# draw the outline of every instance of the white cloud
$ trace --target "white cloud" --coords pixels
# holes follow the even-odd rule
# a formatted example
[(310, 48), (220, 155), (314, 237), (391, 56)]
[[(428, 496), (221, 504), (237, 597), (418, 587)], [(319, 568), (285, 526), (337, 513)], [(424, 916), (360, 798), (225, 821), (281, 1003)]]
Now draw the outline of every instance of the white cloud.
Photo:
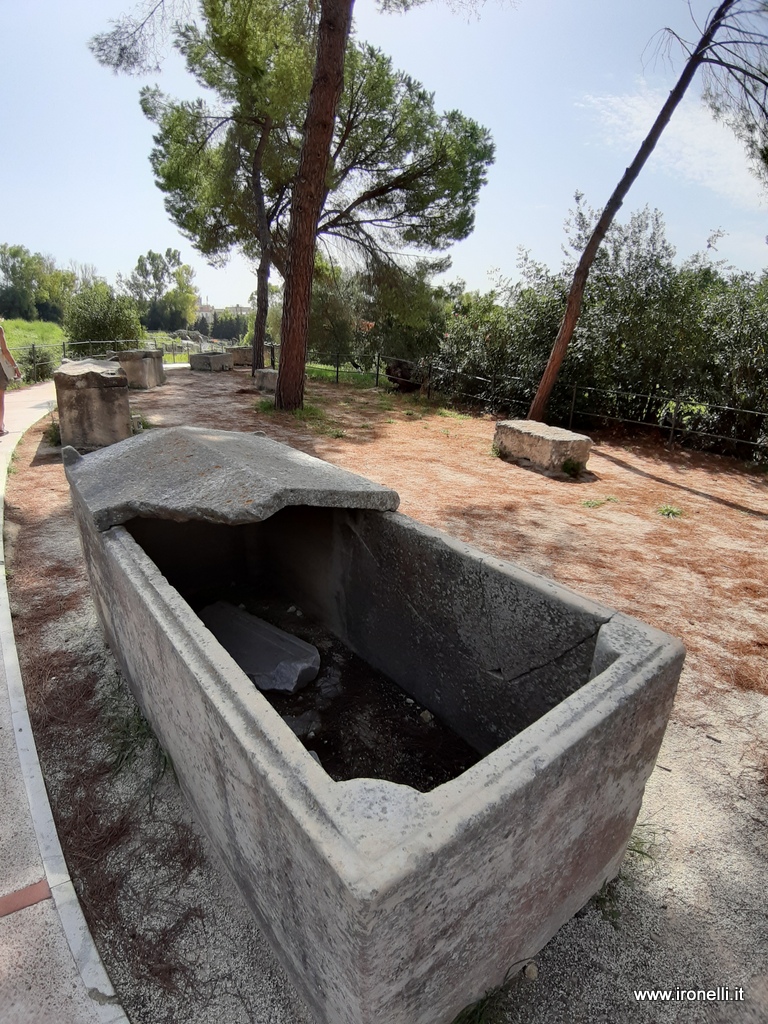
[[(700, 101), (687, 97), (676, 110), (647, 165), (679, 180), (707, 188), (743, 209), (766, 209), (761, 186), (750, 171), (744, 148), (727, 127), (716, 121)], [(581, 105), (596, 112), (601, 132), (601, 140), (604, 144), (633, 153), (648, 132), (668, 94), (641, 84), (635, 93), (620, 95), (587, 96)]]

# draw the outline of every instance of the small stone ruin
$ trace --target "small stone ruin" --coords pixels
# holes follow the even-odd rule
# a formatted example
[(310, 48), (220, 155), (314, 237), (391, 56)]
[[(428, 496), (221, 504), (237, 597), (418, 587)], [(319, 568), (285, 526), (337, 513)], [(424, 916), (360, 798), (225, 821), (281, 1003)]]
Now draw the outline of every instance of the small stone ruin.
[(255, 370), (252, 378), (256, 389), (267, 393), (273, 393), (276, 391), (278, 371), (270, 368)]
[(89, 452), (129, 438), (132, 434), (132, 423), (128, 395), (128, 376), (123, 368), (111, 360), (88, 359), (75, 361), (64, 360), (55, 372), (54, 376), (62, 445), (72, 447), (81, 452)]
[(163, 361), (163, 352), (159, 349), (137, 349), (135, 350), (123, 350), (112, 357), (113, 361), (118, 362), (126, 374), (129, 388), (147, 390), (166, 383), (166, 378)]
[(191, 353), (189, 358), (191, 370), (217, 372), (233, 370), (234, 366), (233, 355), (229, 352), (206, 352), (204, 353)]
[(552, 472), (566, 472), (574, 475), (586, 468), (592, 444), (591, 439), (587, 436), (532, 420), (497, 421), (493, 445), (503, 458), (529, 464), (537, 468)]

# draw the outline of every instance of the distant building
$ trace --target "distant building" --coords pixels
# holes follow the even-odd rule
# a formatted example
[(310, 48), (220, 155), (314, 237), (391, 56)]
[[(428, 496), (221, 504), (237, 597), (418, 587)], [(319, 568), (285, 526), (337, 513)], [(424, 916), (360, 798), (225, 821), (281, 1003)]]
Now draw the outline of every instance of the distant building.
[(207, 303), (198, 305), (196, 311), (196, 319), (204, 318), (210, 327), (212, 323), (215, 314), (219, 317), (226, 313), (235, 316), (248, 316), (253, 310), (250, 306), (235, 305), (227, 307), (215, 307)]

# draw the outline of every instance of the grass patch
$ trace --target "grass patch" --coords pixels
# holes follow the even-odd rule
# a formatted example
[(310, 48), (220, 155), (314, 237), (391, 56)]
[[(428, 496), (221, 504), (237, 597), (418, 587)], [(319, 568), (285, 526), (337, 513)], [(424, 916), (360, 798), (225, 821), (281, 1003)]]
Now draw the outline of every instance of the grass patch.
[(447, 407), (440, 407), (436, 409), (436, 414), (440, 416), (461, 420), (467, 420), (471, 418), (469, 414), (463, 413)]
[(598, 893), (593, 897), (591, 902), (611, 926), (618, 930), (622, 914), (620, 903), (622, 886), (633, 886), (634, 881), (631, 875), (632, 865), (641, 862), (654, 865), (657, 858), (656, 853), (658, 842), (658, 828), (650, 822), (635, 825), (628, 845), (623, 865), (617, 876), (604, 884)]
[(273, 414), (276, 410), (274, 399), (260, 399), (255, 404), (255, 410), (260, 413), (267, 414)]
[[(338, 382), (348, 384), (354, 387), (364, 389), (376, 387), (376, 380), (375, 373), (368, 371), (359, 371), (352, 368), (341, 367), (338, 372)], [(311, 380), (330, 382), (336, 383), (337, 373), (335, 366), (326, 364), (306, 364), (306, 377)]]
[(62, 346), (66, 339), (63, 331), (60, 325), (43, 321), (28, 321), (17, 319), (3, 321), (3, 326), (9, 348), (16, 359), (18, 349), (24, 349), (33, 345), (46, 348), (58, 348), (61, 355)]
[(61, 435), (60, 424), (51, 416), (51, 422), (46, 428), (43, 433), (43, 437), (47, 444), (53, 447), (61, 447)]
[(607, 503), (618, 503), (619, 499), (613, 496), (608, 496), (601, 499), (589, 499), (582, 501), (582, 505), (587, 508), (596, 508), (601, 507)]
[(564, 461), (561, 468), (562, 472), (574, 479), (578, 477), (584, 469), (585, 467), (582, 462), (569, 458)]
[(682, 517), (683, 511), (678, 507), (668, 504), (664, 504), (657, 508), (656, 513), (666, 518), (677, 518)]
[(316, 405), (305, 403), (303, 407), (292, 411), (293, 418), (307, 422), (318, 422), (324, 419), (326, 414), (323, 409)]

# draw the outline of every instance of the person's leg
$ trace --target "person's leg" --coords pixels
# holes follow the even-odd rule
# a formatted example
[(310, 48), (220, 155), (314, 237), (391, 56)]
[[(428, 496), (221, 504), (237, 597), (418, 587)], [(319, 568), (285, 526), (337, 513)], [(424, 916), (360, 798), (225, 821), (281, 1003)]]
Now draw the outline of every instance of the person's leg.
[(5, 389), (3, 386), (0, 390), (0, 436), (4, 435), (8, 432), (5, 427), (4, 418), (5, 392)]

